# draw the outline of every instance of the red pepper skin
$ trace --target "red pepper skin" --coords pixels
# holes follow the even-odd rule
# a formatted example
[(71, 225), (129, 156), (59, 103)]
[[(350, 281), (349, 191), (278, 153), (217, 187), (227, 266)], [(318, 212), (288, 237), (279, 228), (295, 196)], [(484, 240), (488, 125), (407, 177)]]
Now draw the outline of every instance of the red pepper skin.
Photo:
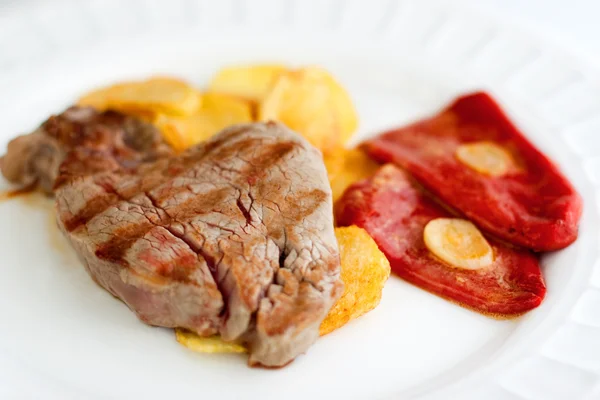
[[(484, 230), (510, 243), (538, 251), (549, 251), (564, 248), (576, 240), (582, 209), (581, 197), (553, 163), (529, 142), (510, 121), (496, 102), (486, 93), (480, 92), (458, 98), (453, 104), (436, 116), (396, 130), (390, 131), (364, 143), (362, 147), (371, 157), (382, 163), (392, 162), (406, 169), (429, 191)], [(455, 156), (456, 148), (461, 144), (483, 140), (496, 142), (510, 151), (518, 164), (519, 171), (499, 177), (486, 176), (475, 171), (460, 162)]]
[(545, 295), (546, 289), (537, 257), (527, 250), (516, 249), (492, 240), (488, 240), (494, 252), (494, 264), (479, 270), (469, 270), (452, 267), (432, 254), (425, 245), (423, 238), (424, 227), (431, 219), (453, 216), (424, 192), (407, 174), (391, 163), (380, 168), (372, 178), (350, 186), (336, 204), (336, 220), (340, 226), (356, 225), (365, 229), (373, 238), (390, 262), (392, 271), (405, 280), (432, 293), (484, 314), (505, 317), (519, 315), (540, 305)]

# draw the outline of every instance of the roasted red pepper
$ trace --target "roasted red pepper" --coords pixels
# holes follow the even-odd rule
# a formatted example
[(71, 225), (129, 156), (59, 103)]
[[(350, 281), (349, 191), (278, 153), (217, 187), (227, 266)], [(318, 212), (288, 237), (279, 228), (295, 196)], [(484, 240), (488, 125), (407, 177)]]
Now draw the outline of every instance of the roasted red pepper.
[(479, 312), (501, 316), (509, 316), (521, 314), (538, 306), (544, 298), (546, 290), (537, 257), (529, 251), (513, 248), (487, 238), (493, 252), (493, 262), (483, 269), (469, 270), (454, 267), (436, 257), (426, 246), (423, 237), (424, 228), (432, 219), (453, 217), (450, 213), (431, 198), (403, 171), (391, 164), (382, 167), (371, 179), (359, 182), (348, 188), (336, 205), (336, 219), (341, 226), (356, 225), (363, 228), (371, 235), (390, 262), (392, 271), (410, 283)]
[[(450, 206), (471, 220), (482, 229), (513, 244), (539, 251), (555, 250), (565, 247), (577, 239), (578, 224), (582, 211), (582, 201), (575, 189), (552, 162), (530, 143), (510, 121), (496, 102), (488, 94), (480, 92), (459, 98), (439, 115), (396, 130), (390, 131), (364, 143), (362, 147), (373, 158), (383, 163), (392, 162), (406, 169), (426, 188)], [(514, 165), (510, 165), (506, 172), (494, 175), (480, 172), (461, 161), (457, 154), (459, 147), (475, 143), (497, 144), (508, 154)]]

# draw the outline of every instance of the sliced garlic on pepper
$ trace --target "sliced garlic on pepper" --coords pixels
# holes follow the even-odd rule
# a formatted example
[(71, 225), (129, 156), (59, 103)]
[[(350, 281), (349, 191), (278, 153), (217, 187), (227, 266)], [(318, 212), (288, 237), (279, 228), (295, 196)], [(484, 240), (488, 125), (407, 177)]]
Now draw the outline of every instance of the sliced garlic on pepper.
[(506, 174), (515, 164), (510, 152), (503, 147), (493, 142), (486, 141), (477, 142), (464, 144), (458, 147), (455, 153), (456, 158), (461, 162), (471, 168), (480, 173), (496, 177)]
[(437, 218), (429, 222), (424, 229), (424, 241), (427, 248), (436, 256), (454, 267), (472, 270), (483, 268), (492, 264), (494, 256), (492, 248), (475, 225), (469, 221), (463, 219), (453, 218)]

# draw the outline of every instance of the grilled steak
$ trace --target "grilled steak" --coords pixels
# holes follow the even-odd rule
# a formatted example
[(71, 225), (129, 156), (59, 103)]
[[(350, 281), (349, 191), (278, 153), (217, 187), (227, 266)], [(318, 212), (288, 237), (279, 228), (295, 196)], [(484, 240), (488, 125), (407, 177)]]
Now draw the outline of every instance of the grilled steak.
[[(297, 134), (276, 123), (238, 125), (225, 130), (209, 141), (177, 156), (167, 154), (155, 140), (138, 145), (114, 138), (126, 132), (122, 118), (118, 128), (101, 129), (111, 140), (85, 140), (71, 147), (62, 145), (60, 171), (54, 184), (59, 225), (72, 244), (93, 279), (124, 302), (144, 321), (152, 325), (187, 328), (201, 335), (220, 334), (224, 340), (245, 342), (250, 350), (251, 365), (282, 366), (303, 352), (317, 339), (319, 325), (341, 293), (342, 285), (339, 276), (339, 258), (333, 230), (331, 195), (324, 166), (319, 153)], [(30, 136), (47, 135), (48, 122)], [(70, 124), (63, 124), (59, 136), (69, 136)], [(24, 169), (33, 175), (30, 161)], [(11, 159), (13, 146), (4, 160)]]

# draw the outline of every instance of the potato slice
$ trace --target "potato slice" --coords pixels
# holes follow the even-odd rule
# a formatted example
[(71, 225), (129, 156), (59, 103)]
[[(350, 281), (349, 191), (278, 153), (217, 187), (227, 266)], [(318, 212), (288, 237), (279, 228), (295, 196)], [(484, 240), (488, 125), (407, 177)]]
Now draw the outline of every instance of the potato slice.
[[(364, 229), (355, 226), (335, 228), (335, 233), (340, 248), (341, 268), (341, 278), (345, 286), (344, 291), (341, 297), (332, 308), (320, 327), (319, 335), (325, 335), (342, 326), (351, 320), (357, 318), (375, 308), (380, 302), (383, 287), (390, 274), (390, 266), (388, 261), (377, 245)], [(222, 341), (218, 336), (204, 338), (188, 331), (176, 329), (177, 341), (194, 351), (208, 353), (222, 352), (221, 353), (246, 351), (243, 346)]]
[(329, 173), (330, 184), (332, 189), (333, 201), (337, 201), (348, 187), (352, 184), (360, 180), (365, 179), (373, 175), (380, 166), (359, 149), (342, 149), (331, 154), (325, 155), (324, 160)]
[(279, 74), (286, 70), (286, 66), (277, 64), (258, 64), (260, 65), (239, 66), (229, 67), (221, 69), (217, 73), (209, 83), (208, 90), (212, 92), (222, 93), (240, 97), (256, 102), (261, 101), (267, 93), (275, 79)]
[(185, 117), (175, 117), (164, 114), (160, 115), (155, 119), (155, 123), (159, 128), (170, 145), (174, 148), (179, 151), (183, 150), (208, 139), (221, 130), (231, 125), (239, 123), (252, 122), (252, 113), (250, 103), (238, 98), (226, 95), (211, 93), (207, 93), (202, 96), (202, 105), (197, 113), (193, 115)]
[(375, 308), (380, 302), (384, 285), (390, 275), (390, 264), (375, 242), (364, 229), (355, 226), (334, 228), (340, 251), (341, 265), (341, 277), (345, 287), (342, 296), (330, 311), (320, 327), (320, 335), (325, 335), (342, 326), (351, 320), (359, 317)]
[(354, 105), (349, 94), (344, 87), (339, 84), (333, 77), (331, 74), (326, 77), (329, 81), (329, 86), (332, 92), (334, 106), (339, 116), (342, 139), (342, 143), (345, 144), (350, 140), (357, 129), (358, 125), (358, 115)]
[(357, 116), (351, 101), (346, 92), (327, 71), (313, 66), (295, 71), (287, 71), (280, 74), (259, 106), (259, 120), (277, 120), (303, 135), (309, 142), (326, 154), (333, 151), (342, 145), (351, 135), (357, 124)]
[(225, 342), (217, 335), (209, 337), (201, 337), (194, 333), (184, 329), (177, 328), (175, 331), (177, 341), (183, 345), (194, 351), (204, 353), (242, 353), (247, 352), (247, 349), (243, 346), (237, 343)]
[(337, 148), (323, 155), (324, 162), (328, 175), (329, 180), (331, 185), (333, 181), (338, 175), (342, 173), (345, 165), (345, 159), (347, 150), (342, 147)]
[[(119, 83), (108, 87), (104, 87), (93, 90), (87, 93), (78, 100), (77, 103), (80, 106), (86, 106), (93, 107), (99, 110), (105, 110), (109, 108), (110, 98), (114, 95), (121, 90), (125, 90), (124, 87), (128, 85), (128, 83)], [(129, 83), (129, 84), (133, 84), (133, 82)]]
[(164, 77), (154, 77), (145, 81), (125, 82), (90, 92), (79, 100), (78, 104), (84, 106), (91, 106), (101, 110), (111, 109), (127, 113), (133, 111), (143, 111), (153, 113), (163, 113), (175, 115), (190, 115), (196, 113), (200, 105), (200, 98), (199, 93), (185, 82), (177, 79)]
[(426, 246), (431, 252), (444, 261), (454, 267), (472, 270), (480, 269), (488, 266), (492, 264), (494, 259), (492, 248), (476, 226), (468, 220), (457, 218), (437, 218), (428, 222), (424, 229), (423, 237)]

